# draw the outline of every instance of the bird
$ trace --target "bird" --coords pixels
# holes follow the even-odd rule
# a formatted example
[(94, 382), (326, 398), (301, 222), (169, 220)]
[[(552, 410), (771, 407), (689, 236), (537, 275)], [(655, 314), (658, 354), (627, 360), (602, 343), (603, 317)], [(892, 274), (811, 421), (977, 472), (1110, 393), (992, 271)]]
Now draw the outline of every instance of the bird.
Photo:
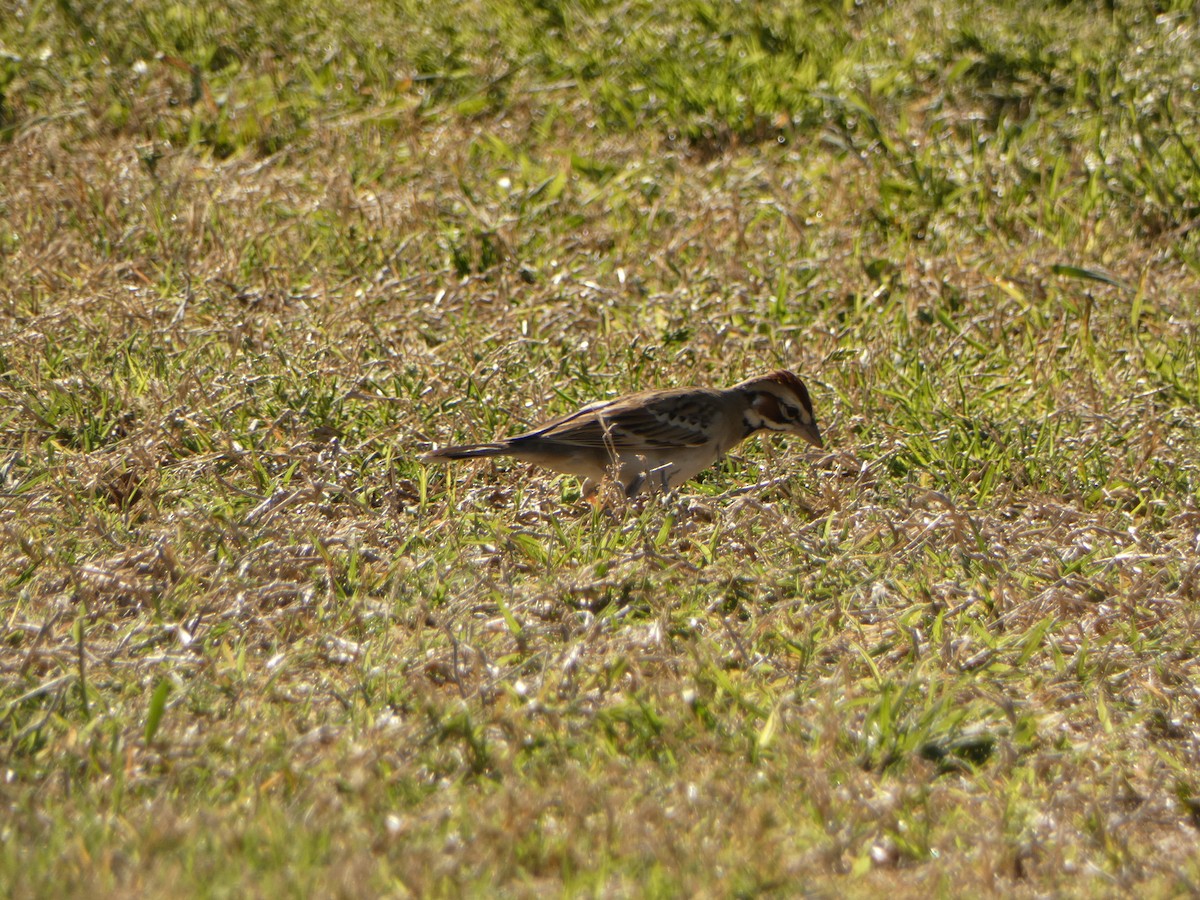
[(789, 370), (781, 369), (740, 382), (726, 389), (693, 386), (662, 390), (649, 390), (591, 404), (525, 432), (494, 442), (443, 447), (423, 456), (428, 463), (506, 456), (582, 479), (583, 496), (592, 498), (607, 475), (615, 478), (629, 499), (641, 492), (669, 491), (706, 469), (751, 435), (764, 431), (796, 435), (819, 449), (824, 445), (805, 383)]

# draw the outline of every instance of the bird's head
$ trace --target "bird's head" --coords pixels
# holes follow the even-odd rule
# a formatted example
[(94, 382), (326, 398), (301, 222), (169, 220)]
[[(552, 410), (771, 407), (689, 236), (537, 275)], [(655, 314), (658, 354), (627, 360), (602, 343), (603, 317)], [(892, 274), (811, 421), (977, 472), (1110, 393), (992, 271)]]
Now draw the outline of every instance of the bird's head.
[(748, 402), (745, 417), (747, 435), (762, 430), (794, 434), (801, 437), (817, 448), (824, 446), (820, 431), (817, 425), (809, 393), (803, 382), (789, 370), (779, 370), (741, 383), (736, 387), (747, 396)]

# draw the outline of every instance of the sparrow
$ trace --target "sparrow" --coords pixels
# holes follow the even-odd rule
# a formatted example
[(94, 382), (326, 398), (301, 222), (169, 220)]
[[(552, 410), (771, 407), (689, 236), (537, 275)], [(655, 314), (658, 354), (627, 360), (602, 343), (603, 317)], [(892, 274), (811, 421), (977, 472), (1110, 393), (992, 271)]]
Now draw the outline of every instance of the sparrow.
[(433, 462), (506, 456), (582, 478), (584, 496), (592, 496), (607, 474), (616, 479), (629, 499), (641, 491), (670, 490), (707, 468), (751, 435), (764, 431), (795, 434), (819, 449), (824, 445), (806, 386), (794, 373), (782, 369), (741, 382), (727, 389), (696, 387), (646, 391), (594, 403), (521, 434), (490, 443), (451, 446), (431, 451), (423, 459)]

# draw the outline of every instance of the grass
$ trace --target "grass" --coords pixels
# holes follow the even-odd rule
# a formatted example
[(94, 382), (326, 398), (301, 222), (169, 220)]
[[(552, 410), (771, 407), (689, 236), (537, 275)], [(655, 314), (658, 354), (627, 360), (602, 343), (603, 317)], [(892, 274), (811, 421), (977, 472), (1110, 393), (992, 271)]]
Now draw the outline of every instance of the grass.
[[(1197, 889), (1200, 810), (1198, 611), (1200, 180), (1195, 17), (1190, 4), (752, 3), (404, 4), (0, 3), (0, 776), (0, 892), (7, 896), (608, 894), (623, 895), (1176, 895)], [(810, 384), (829, 451), (756, 440), (672, 497), (597, 511), (572, 481), (504, 462), (429, 469), (417, 457), (431, 443), (488, 439), (589, 400), (643, 387), (730, 382), (783, 364)]]

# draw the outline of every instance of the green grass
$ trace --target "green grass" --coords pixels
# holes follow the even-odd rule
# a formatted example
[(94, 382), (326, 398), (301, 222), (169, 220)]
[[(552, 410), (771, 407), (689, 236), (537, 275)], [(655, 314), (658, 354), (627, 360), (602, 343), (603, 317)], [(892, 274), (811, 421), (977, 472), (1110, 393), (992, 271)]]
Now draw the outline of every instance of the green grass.
[[(1200, 97), (1192, 4), (672, 3), (246, 4), (0, 3), (0, 892), (6, 896), (587, 894), (656, 896), (1181, 895), (1199, 884), (1198, 640)], [(430, 444), (489, 439), (591, 400), (638, 388), (733, 381), (784, 364), (810, 384), (829, 452), (756, 440), (672, 497), (596, 510), (573, 482), (505, 461), (428, 469), (418, 457)]]

